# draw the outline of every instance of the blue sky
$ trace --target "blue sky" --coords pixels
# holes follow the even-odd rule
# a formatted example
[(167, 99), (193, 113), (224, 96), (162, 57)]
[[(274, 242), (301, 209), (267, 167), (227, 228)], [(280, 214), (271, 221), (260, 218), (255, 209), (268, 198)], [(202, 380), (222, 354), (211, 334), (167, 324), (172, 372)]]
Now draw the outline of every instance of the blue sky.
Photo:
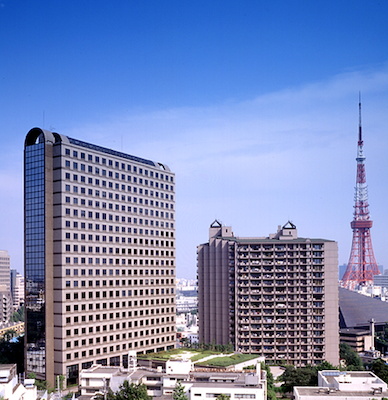
[(23, 270), (23, 184), (22, 167), (24, 138), (29, 129), (36, 126), (52, 129), (62, 134), (168, 164), (177, 175), (177, 277), (195, 277), (197, 244), (207, 241), (209, 224), (216, 218), (231, 227), (238, 236), (265, 236), (289, 220), (296, 224), (300, 236), (321, 237), (337, 240), (339, 244), (339, 264), (347, 262), (350, 250), (356, 165), (355, 161), (358, 117), (358, 91), (363, 93), (363, 124), (371, 216), (374, 221), (372, 236), (377, 261), (388, 269), (388, 250), (386, 244), (388, 181), (388, 1), (227, 1), (210, 0), (204, 1), (121, 1), (0, 0), (0, 104), (2, 151), (0, 162), (0, 248), (10, 251), (12, 267)]

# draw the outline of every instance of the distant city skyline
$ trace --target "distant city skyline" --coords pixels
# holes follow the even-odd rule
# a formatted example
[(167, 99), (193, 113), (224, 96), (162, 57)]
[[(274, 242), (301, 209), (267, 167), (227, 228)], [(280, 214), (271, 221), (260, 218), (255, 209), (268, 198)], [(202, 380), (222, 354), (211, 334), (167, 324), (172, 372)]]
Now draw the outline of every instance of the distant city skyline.
[(196, 275), (196, 245), (206, 241), (209, 226), (215, 218), (233, 227), (236, 235), (264, 236), (290, 219), (303, 237), (323, 236), (339, 243), (339, 264), (347, 263), (350, 253), (357, 148), (358, 92), (362, 92), (364, 146), (371, 217), (374, 223), (371, 233), (377, 263), (388, 267), (388, 249), (385, 243), (386, 203), (388, 196), (388, 158), (385, 153), (388, 146), (388, 48), (388, 2), (308, 2), (244, 2), (221, 1), (186, 3), (175, 1), (149, 4), (119, 0), (113, 5), (99, 0), (89, 3), (26, 2), (21, 0), (2, 0), (0, 6), (0, 94), (2, 117), (2, 156), (0, 160), (0, 208), (2, 215), (0, 230), (0, 249), (9, 250), (12, 268), (23, 272), (23, 145), (25, 134), (36, 125), (68, 136), (141, 157), (166, 161), (176, 175), (176, 193), (177, 277), (194, 279)]

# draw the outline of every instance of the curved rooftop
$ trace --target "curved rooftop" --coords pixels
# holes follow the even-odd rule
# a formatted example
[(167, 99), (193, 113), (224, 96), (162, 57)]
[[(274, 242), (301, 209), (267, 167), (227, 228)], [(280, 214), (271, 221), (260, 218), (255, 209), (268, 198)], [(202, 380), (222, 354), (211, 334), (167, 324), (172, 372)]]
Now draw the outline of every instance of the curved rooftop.
[(372, 298), (344, 288), (339, 287), (339, 294), (340, 322), (340, 328), (369, 327), (371, 318), (375, 319), (375, 324), (385, 324), (388, 320), (388, 303), (376, 298)]
[(53, 132), (40, 128), (36, 127), (33, 128), (27, 133), (25, 141), (25, 147), (40, 143), (48, 142), (53, 144), (62, 143), (72, 144), (77, 146), (86, 148), (95, 151), (101, 152), (106, 154), (149, 165), (170, 172), (170, 170), (168, 166), (162, 163), (149, 160), (140, 157), (134, 156), (121, 152), (75, 139)]

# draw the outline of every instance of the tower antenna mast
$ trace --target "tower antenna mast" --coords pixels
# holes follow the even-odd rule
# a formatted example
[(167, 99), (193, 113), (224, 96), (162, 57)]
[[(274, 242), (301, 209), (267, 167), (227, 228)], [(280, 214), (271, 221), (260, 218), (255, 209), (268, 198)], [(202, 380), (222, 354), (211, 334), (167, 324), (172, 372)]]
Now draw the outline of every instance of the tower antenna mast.
[(355, 194), (354, 217), (351, 226), (353, 233), (351, 252), (347, 267), (342, 279), (342, 286), (351, 289), (355, 289), (360, 286), (365, 286), (373, 284), (373, 276), (380, 274), (374, 254), (373, 249), (370, 230), (373, 224), (372, 220), (370, 219), (368, 199), (368, 190), (366, 181), (365, 158), (363, 151), (362, 124), (361, 115), (361, 94), (359, 94), (359, 123), (357, 153), (357, 169)]

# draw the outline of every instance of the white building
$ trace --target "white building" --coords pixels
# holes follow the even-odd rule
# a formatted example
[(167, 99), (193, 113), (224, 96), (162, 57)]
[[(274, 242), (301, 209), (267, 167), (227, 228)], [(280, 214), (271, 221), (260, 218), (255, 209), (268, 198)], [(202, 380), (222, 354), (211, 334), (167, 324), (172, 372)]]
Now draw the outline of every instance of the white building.
[(24, 379), (24, 385), (18, 383), (17, 368), (16, 364), (0, 364), (0, 398), (7, 400), (37, 400), (37, 389), (35, 385), (34, 386), (35, 380), (33, 379)]
[(377, 286), (381, 287), (388, 288), (388, 274), (383, 274), (385, 275), (376, 275), (373, 277), (374, 285)]
[(177, 313), (186, 313), (197, 312), (198, 306), (198, 300), (197, 296), (186, 296), (178, 295), (176, 299), (176, 305)]
[(123, 370), (119, 368), (96, 365), (87, 370), (82, 370), (80, 374), (80, 387), (82, 396), (93, 396), (99, 393), (104, 394), (109, 388), (115, 392), (125, 380), (131, 383), (146, 385), (149, 396), (158, 397), (172, 394), (178, 382), (184, 387), (189, 400), (215, 398), (222, 393), (229, 396), (231, 400), (244, 399), (265, 400), (267, 391), (265, 371), (261, 371), (259, 362), (256, 369), (251, 372), (206, 370), (195, 370), (190, 360), (171, 360), (166, 363), (165, 370), (160, 367), (156, 369), (148, 368), (136, 368), (132, 370)]
[(327, 370), (318, 372), (318, 387), (294, 387), (294, 396), (295, 400), (324, 400), (328, 398), (338, 400), (347, 400), (350, 398), (356, 398), (360, 400), (382, 399), (388, 397), (387, 384), (373, 373), (369, 371), (348, 371)]
[(226, 374), (212, 374), (208, 377), (209, 381), (198, 382), (183, 382), (184, 387), (187, 389), (189, 400), (198, 399), (202, 399), (217, 398), (219, 395), (224, 394), (228, 396), (230, 400), (247, 399), (265, 400), (267, 398), (266, 385), (266, 380), (263, 380), (259, 370), (258, 372), (234, 374), (236, 373)]

